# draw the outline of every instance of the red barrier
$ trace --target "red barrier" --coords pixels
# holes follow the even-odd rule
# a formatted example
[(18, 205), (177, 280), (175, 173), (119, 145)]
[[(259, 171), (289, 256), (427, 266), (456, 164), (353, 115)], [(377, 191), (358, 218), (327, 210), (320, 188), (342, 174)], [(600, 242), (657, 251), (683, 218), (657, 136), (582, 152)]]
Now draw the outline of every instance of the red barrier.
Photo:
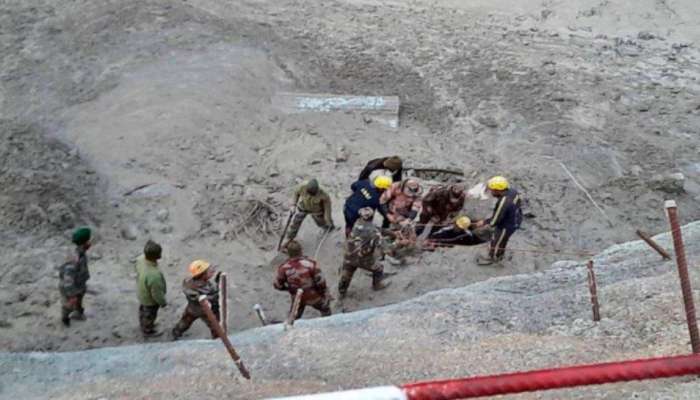
[(568, 367), (535, 371), (478, 377), (407, 384), (402, 387), (409, 400), (451, 400), (555, 389), (568, 388), (577, 386), (594, 385), (627, 381), (653, 379), (695, 374), (700, 374), (700, 355), (680, 356)]

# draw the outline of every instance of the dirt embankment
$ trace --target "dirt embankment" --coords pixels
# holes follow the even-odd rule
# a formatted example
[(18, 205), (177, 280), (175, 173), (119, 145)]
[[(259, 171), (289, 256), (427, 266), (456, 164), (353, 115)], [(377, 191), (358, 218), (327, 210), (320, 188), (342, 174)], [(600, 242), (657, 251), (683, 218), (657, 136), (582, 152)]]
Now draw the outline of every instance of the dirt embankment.
[[(36, 0), (6, 2), (0, 14), (0, 92), (2, 127), (3, 176), (11, 190), (3, 192), (3, 257), (0, 283), (3, 288), (0, 341), (9, 350), (71, 350), (139, 341), (131, 263), (149, 237), (165, 246), (163, 266), (169, 284), (171, 305), (160, 316), (164, 330), (175, 323), (183, 303), (178, 287), (190, 259), (209, 258), (231, 275), (234, 330), (257, 326), (251, 305), (261, 302), (272, 316), (285, 315), (289, 299), (271, 288), (274, 233), (294, 184), (315, 175), (333, 196), (335, 224), (342, 225), (341, 207), (351, 182), (368, 158), (399, 153), (411, 164), (463, 167), (471, 184), (497, 172), (507, 175), (528, 197), (530, 217), (512, 244), (513, 256), (502, 270), (481, 269), (472, 264), (475, 248), (428, 253), (397, 270), (392, 289), (374, 295), (365, 276), (357, 277), (346, 305), (348, 311), (398, 302), (436, 289), (461, 286), (490, 277), (543, 270), (564, 251), (593, 252), (631, 238), (636, 227), (656, 233), (665, 229), (661, 200), (675, 196), (688, 220), (699, 218), (700, 173), (696, 135), (699, 122), (697, 49), (676, 35), (630, 22), (618, 31), (600, 32), (596, 23), (621, 11), (582, 1), (577, 11), (598, 7), (599, 13), (570, 16), (570, 10), (555, 4), (535, 5), (529, 11), (472, 9), (442, 1), (438, 6), (360, 1), (265, 1), (230, 3), (217, 0), (171, 1), (80, 1), (64, 4)], [(66, 331), (56, 327), (58, 308), (54, 267), (68, 248), (66, 230), (83, 222), (94, 226), (99, 237), (93, 250), (91, 290), (86, 300), (90, 320)], [(391, 129), (360, 115), (284, 115), (270, 101), (278, 91), (309, 91), (400, 96), (401, 128)], [(343, 237), (338, 231), (320, 248), (319, 257), (330, 284), (335, 285)], [(559, 164), (563, 163), (600, 204), (612, 222), (600, 215)], [(309, 252), (316, 250), (317, 231), (307, 222), (299, 237)], [(271, 217), (266, 230), (246, 219), (259, 206)], [(475, 215), (488, 213), (489, 204), (470, 201), (465, 211)], [(662, 23), (675, 18), (652, 7), (648, 14)], [(195, 325), (189, 337), (205, 337), (205, 329)], [(348, 161), (335, 160), (341, 146)]]

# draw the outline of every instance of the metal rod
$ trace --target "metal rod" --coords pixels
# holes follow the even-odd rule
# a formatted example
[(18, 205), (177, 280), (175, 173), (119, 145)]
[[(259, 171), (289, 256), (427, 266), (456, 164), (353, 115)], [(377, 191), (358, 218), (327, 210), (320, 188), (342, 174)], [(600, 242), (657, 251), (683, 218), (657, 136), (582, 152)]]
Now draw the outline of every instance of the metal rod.
[(700, 336), (698, 330), (693, 294), (690, 282), (688, 271), (682, 234), (678, 219), (677, 206), (674, 200), (669, 200), (665, 202), (665, 207), (671, 228), (671, 232), (673, 237), (674, 248), (682, 292), (687, 323), (689, 331), (693, 353), (700, 353)]
[(254, 309), (262, 325), (265, 326), (269, 323), (268, 322), (261, 305), (259, 304), (254, 304)]
[(331, 231), (331, 229), (327, 229), (324, 233), (318, 245), (314, 254), (314, 259), (316, 259), (318, 258), (318, 254), (323, 244), (330, 233)]
[(300, 306), (301, 300), (303, 293), (303, 289), (297, 289), (292, 305), (289, 315), (286, 322), (285, 321), (284, 329), (287, 330), (293, 326), (297, 314)]
[(219, 282), (220, 290), (219, 302), (221, 315), (221, 325), (223, 330), (226, 335), (228, 334), (228, 289), (227, 276), (225, 273), (221, 273)]
[(670, 254), (653, 240), (650, 236), (641, 230), (636, 230), (636, 234), (644, 241), (653, 249), (661, 255), (664, 259), (668, 260), (672, 259), (671, 258)]
[(485, 376), (408, 384), (402, 387), (409, 400), (451, 400), (537, 391), (640, 380), (655, 379), (686, 375), (696, 375), (700, 373), (700, 356), (694, 354), (681, 356), (586, 365)]
[(220, 325), (211, 309), (211, 308), (206, 296), (203, 295), (199, 297), (199, 303), (206, 317), (210, 323), (218, 337), (220, 338), (237, 367), (243, 377), (247, 379), (251, 379), (250, 373), (245, 366), (228, 338)]
[(598, 298), (597, 293), (597, 286), (595, 273), (593, 267), (593, 261), (589, 260), (587, 264), (588, 276), (588, 283), (591, 299), (593, 315), (593, 321), (597, 322), (601, 320), (600, 314)]

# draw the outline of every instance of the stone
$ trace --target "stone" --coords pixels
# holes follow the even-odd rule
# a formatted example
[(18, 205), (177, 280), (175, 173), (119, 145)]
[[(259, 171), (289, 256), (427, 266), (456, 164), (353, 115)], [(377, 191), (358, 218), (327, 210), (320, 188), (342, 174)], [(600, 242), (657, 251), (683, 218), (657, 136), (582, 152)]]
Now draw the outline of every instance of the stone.
[(137, 239), (139, 232), (137, 227), (133, 225), (129, 225), (124, 227), (121, 229), (121, 237), (124, 239), (132, 241)]
[(69, 207), (64, 203), (59, 202), (54, 204), (50, 205), (46, 211), (48, 216), (49, 221), (58, 228), (62, 229), (66, 229), (71, 228), (75, 226), (75, 216)]
[(156, 215), (156, 220), (160, 222), (164, 222), (168, 220), (169, 216), (169, 212), (168, 209), (162, 209), (158, 211)]
[(23, 218), (24, 223), (29, 226), (39, 226), (43, 224), (48, 221), (48, 215), (39, 205), (35, 204), (30, 204), (27, 208), (24, 213)]
[(344, 162), (348, 161), (349, 157), (349, 153), (345, 147), (346, 146), (339, 146), (336, 152), (335, 161), (338, 162)]
[(652, 178), (648, 185), (651, 189), (660, 191), (671, 194), (680, 194), (685, 193), (685, 176), (681, 173), (673, 173), (665, 176), (657, 175)]

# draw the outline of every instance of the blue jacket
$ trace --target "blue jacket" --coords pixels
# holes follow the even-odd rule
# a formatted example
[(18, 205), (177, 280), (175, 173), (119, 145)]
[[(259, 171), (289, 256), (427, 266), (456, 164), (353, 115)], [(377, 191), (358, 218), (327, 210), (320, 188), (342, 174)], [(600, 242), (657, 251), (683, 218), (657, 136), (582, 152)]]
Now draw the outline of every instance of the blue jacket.
[(522, 202), (520, 194), (515, 189), (508, 189), (504, 195), (505, 196), (500, 197), (495, 205), (492, 217), (486, 220), (489, 225), (495, 228), (513, 231), (519, 229), (522, 222), (521, 202)]
[(381, 192), (371, 184), (369, 180), (358, 180), (351, 185), (351, 189), (353, 190), (353, 194), (348, 197), (345, 202), (344, 209), (345, 214), (349, 216), (356, 216), (358, 212), (361, 208), (370, 207), (375, 210), (379, 209)]

